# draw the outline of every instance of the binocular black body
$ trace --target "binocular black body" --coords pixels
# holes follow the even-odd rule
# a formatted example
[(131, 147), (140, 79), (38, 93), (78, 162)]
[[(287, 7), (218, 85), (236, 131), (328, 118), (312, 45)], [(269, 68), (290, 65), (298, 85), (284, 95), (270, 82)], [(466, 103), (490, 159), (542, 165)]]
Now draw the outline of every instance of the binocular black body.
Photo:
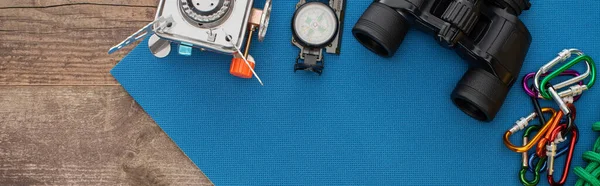
[(364, 13), (358, 21), (352, 31), (356, 39), (367, 48), (376, 54), (387, 57), (393, 56), (401, 44), (411, 26), (432, 35), (444, 47), (455, 50), (458, 55), (468, 62), (470, 67), (458, 83), (451, 95), (451, 99), (456, 106), (470, 116), (478, 120), (485, 121), (493, 120), (503, 103), (512, 85), (516, 82), (531, 42), (530, 32), (517, 16), (530, 7), (529, 0), (375, 0)]

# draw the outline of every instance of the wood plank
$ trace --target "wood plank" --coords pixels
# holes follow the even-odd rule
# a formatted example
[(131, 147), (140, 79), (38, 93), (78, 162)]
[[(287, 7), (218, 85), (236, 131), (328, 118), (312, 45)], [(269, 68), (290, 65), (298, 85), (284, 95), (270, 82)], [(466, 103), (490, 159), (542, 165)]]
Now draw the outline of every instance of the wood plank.
[(0, 1), (0, 7), (28, 7), (35, 8), (53, 6), (69, 5), (78, 4), (110, 4), (120, 6), (148, 6), (152, 7), (157, 4), (158, 0), (30, 0), (24, 1), (26, 0), (21, 0), (19, 1)]
[(108, 49), (153, 19), (157, 0), (28, 0), (24, 1), (0, 1), (0, 106), (0, 185), (212, 185), (209, 181), (152, 120), (144, 112), (123, 89), (117, 86), (10, 86), (15, 85), (59, 85), (63, 84), (82, 85), (117, 84), (108, 71), (134, 46), (112, 55), (105, 54)]
[(157, 3), (157, 0), (117, 0), (113, 1), (105, 0), (44, 0), (32, 0), (28, 1), (0, 1), (0, 85), (21, 84), (116, 84), (115, 80), (109, 73), (110, 69), (127, 54), (134, 45), (112, 55), (107, 54), (108, 49), (122, 40), (149, 22), (153, 20)]
[(0, 185), (212, 185), (209, 181), (150, 118), (144, 112), (120, 86), (0, 86), (0, 149)]

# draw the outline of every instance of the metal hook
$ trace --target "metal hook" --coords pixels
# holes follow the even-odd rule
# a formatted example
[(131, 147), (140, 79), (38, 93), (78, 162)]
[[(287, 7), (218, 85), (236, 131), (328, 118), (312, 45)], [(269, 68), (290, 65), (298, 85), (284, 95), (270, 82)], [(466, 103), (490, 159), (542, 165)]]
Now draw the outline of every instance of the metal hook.
[(560, 117), (557, 117), (557, 114), (555, 110), (551, 108), (542, 108), (542, 113), (551, 113), (552, 115), (551, 119), (547, 122), (533, 138), (530, 142), (523, 146), (515, 146), (510, 142), (509, 137), (513, 134), (519, 131), (524, 129), (529, 123), (531, 121), (539, 115), (535, 112), (524, 118), (522, 118), (516, 122), (516, 124), (512, 128), (505, 132), (503, 139), (504, 144), (511, 150), (513, 151), (522, 153), (527, 151), (533, 147), (544, 135), (550, 129), (555, 127), (556, 123), (558, 123), (557, 119), (559, 120), (562, 116), (562, 111)]
[(578, 130), (576, 126), (574, 128), (571, 133), (571, 137), (570, 141), (569, 150), (561, 178), (558, 182), (555, 181), (553, 176), (554, 170), (554, 160), (556, 156), (555, 152), (557, 143), (554, 142), (555, 138), (560, 135), (561, 131), (568, 126), (564, 125), (561, 125), (552, 132), (551, 142), (548, 148), (547, 156), (549, 157), (548, 162), (549, 162), (548, 169), (548, 173), (547, 177), (550, 185), (560, 185), (560, 186), (564, 185), (567, 179), (575, 146), (577, 142), (578, 138)]

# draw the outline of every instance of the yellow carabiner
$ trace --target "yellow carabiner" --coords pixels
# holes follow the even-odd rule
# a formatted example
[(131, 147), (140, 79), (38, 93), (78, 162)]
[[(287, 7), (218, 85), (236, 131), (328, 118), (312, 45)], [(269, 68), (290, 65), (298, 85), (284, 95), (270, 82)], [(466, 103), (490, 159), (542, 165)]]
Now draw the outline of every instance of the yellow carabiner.
[(521, 153), (525, 152), (532, 148), (549, 130), (549, 129), (554, 128), (553, 124), (557, 122), (553, 121), (561, 118), (556, 118), (556, 114), (557, 114), (555, 110), (551, 108), (542, 108), (542, 113), (551, 113), (552, 115), (551, 119), (543, 126), (540, 130), (526, 145), (522, 146), (516, 146), (510, 142), (509, 137), (515, 133), (527, 127), (528, 123), (534, 119), (534, 118), (539, 117), (535, 112), (531, 114), (526, 118), (522, 118), (518, 121), (516, 123), (512, 128), (505, 132), (503, 139), (504, 144), (512, 151), (516, 152)]

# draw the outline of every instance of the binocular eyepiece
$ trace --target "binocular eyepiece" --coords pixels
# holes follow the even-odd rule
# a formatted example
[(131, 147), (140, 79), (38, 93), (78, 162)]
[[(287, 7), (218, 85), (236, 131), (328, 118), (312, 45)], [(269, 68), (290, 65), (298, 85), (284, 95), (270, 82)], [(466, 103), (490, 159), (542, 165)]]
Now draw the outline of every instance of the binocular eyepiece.
[(530, 7), (529, 0), (375, 0), (364, 13), (358, 21), (352, 31), (355, 38), (365, 47), (380, 56), (389, 57), (393, 56), (401, 44), (411, 27), (433, 35), (436, 40), (443, 46), (455, 50), (459, 56), (469, 63), (470, 68), (463, 76), (452, 93), (451, 98), (454, 104), (465, 113), (478, 120), (485, 121), (493, 120), (503, 103), (510, 89), (518, 77), (531, 42), (530, 32), (517, 16)]

